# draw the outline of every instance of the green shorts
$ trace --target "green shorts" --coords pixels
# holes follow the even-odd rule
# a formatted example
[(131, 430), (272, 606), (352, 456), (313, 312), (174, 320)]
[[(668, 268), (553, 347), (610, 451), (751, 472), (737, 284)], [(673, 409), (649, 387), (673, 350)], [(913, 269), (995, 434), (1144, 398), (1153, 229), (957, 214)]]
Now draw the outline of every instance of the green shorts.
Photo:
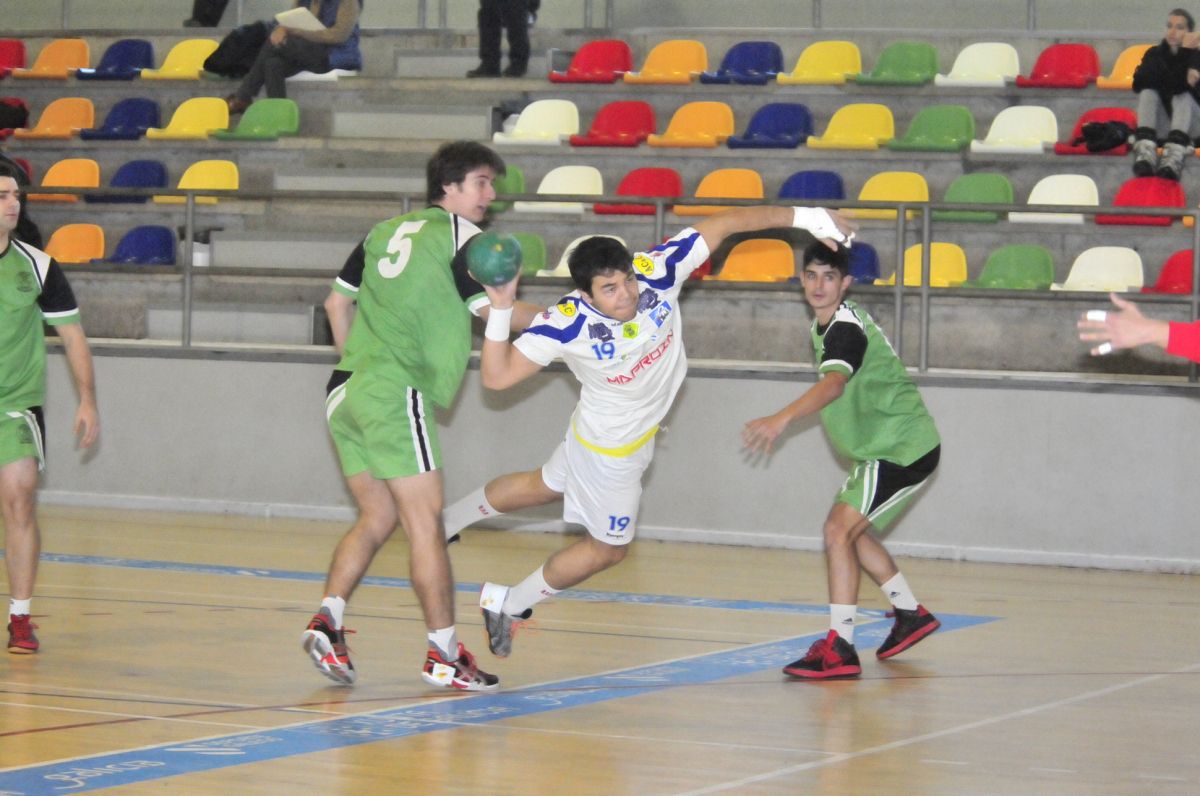
[(857, 462), (836, 498), (836, 502), (844, 503), (855, 509), (870, 521), (871, 525), (878, 530), (885, 530), (902, 511), (936, 468), (940, 457), (940, 445), (908, 466), (903, 466), (883, 460)]
[(43, 470), (45, 463), (44, 440), (44, 422), (41, 407), (34, 407), (28, 410), (0, 413), (0, 467), (29, 457), (37, 460), (39, 470)]
[(436, 422), (427, 417), (423, 396), (416, 388), (401, 386), (362, 374), (351, 375), (336, 370), (326, 401), (326, 415), (332, 438), (337, 449), (343, 474), (348, 477), (366, 471), (376, 478), (386, 480), (429, 472), (442, 467)]

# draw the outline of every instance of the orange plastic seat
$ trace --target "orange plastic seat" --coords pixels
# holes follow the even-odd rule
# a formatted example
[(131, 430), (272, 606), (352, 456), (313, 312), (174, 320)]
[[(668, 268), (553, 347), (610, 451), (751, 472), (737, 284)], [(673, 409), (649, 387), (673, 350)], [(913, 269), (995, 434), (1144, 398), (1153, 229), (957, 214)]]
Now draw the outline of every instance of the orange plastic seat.
[(786, 241), (775, 239), (755, 238), (739, 242), (729, 252), (718, 274), (709, 278), (719, 281), (762, 282), (783, 282), (795, 277), (795, 257), (791, 244)]
[(1118, 90), (1128, 91), (1132, 89), (1133, 75), (1136, 69), (1140, 64), (1147, 50), (1152, 48), (1154, 44), (1137, 44), (1126, 48), (1118, 57), (1110, 74), (1098, 76), (1095, 80), (1097, 89)]
[[(236, 164), (227, 160), (204, 160), (194, 163), (186, 169), (176, 186), (178, 190), (207, 190), (236, 191), (239, 186), (239, 172)], [(163, 196), (153, 196), (154, 203), (167, 204), (181, 204), (187, 201), (185, 196)], [(217, 204), (217, 196), (197, 195), (195, 199), (197, 204)]]
[(873, 103), (852, 103), (839, 108), (832, 117), (823, 135), (807, 138), (807, 146), (816, 149), (877, 149), (893, 138), (895, 132), (893, 114), (887, 106)]
[(13, 131), (13, 137), (20, 139), (69, 139), (78, 134), (80, 130), (93, 127), (95, 118), (94, 106), (90, 99), (74, 97), (65, 97), (53, 101), (45, 108), (33, 128), (19, 128)]
[(704, 44), (695, 40), (670, 40), (657, 44), (648, 55), (640, 71), (623, 73), (624, 82), (634, 84), (687, 84), (708, 68), (707, 52)]
[(74, 223), (59, 227), (51, 236), (45, 247), (45, 252), (61, 264), (89, 263), (95, 259), (103, 259), (105, 252), (105, 237), (103, 229), (95, 224), (85, 223)]
[(647, 142), (650, 146), (661, 147), (680, 147), (713, 148), (725, 142), (735, 131), (734, 115), (730, 106), (723, 102), (711, 101), (697, 101), (687, 103), (676, 110), (671, 119), (665, 132), (660, 135), (648, 135)]
[[(723, 168), (712, 171), (703, 177), (695, 193), (695, 198), (746, 199), (762, 199), (764, 195), (763, 180), (756, 170), (743, 168)], [(714, 205), (676, 205), (673, 209), (676, 214), (683, 216), (697, 216), (708, 215), (728, 208)]]
[(224, 99), (213, 97), (197, 97), (185, 101), (174, 112), (166, 128), (148, 128), (145, 135), (147, 139), (194, 140), (208, 139), (212, 132), (229, 128), (229, 118), (228, 105)]
[(52, 40), (40, 51), (33, 64), (28, 68), (14, 68), (11, 73), (14, 78), (67, 79), (76, 69), (89, 67), (90, 51), (86, 41), (78, 38), (65, 38)]
[[(40, 184), (41, 188), (94, 188), (100, 186), (100, 168), (95, 160), (84, 158), (73, 158), (57, 161), (44, 174)], [(79, 197), (74, 195), (29, 193), (28, 201), (47, 202), (74, 203), (79, 201)]]

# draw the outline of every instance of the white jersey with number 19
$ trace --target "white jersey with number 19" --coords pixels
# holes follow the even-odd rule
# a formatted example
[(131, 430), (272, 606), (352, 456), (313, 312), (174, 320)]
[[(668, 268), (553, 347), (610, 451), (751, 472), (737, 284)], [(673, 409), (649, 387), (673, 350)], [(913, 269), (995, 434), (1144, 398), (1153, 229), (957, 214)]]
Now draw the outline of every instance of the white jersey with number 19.
[(637, 315), (626, 323), (607, 316), (589, 304), (577, 289), (563, 297), (558, 303), (538, 316), (513, 344), (528, 358), (543, 366), (561, 358), (581, 384), (581, 395), (572, 419), (573, 432), (584, 445), (596, 451), (615, 456), (627, 455), (652, 439), (684, 379), (687, 367), (678, 303), (680, 290), (690, 274), (710, 257), (707, 245), (699, 233), (689, 227), (658, 247), (633, 255), (633, 270), (640, 287)]

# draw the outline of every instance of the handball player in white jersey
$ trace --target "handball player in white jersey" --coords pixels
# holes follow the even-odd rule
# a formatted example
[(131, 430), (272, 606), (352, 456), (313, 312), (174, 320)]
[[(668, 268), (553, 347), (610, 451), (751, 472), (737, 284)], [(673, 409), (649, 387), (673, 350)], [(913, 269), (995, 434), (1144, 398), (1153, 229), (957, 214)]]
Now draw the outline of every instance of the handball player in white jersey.
[(679, 293), (692, 271), (703, 264), (729, 234), (796, 226), (833, 246), (852, 237), (854, 225), (836, 212), (815, 208), (761, 206), (730, 209), (710, 216), (648, 251), (633, 255), (617, 240), (599, 235), (581, 242), (568, 260), (575, 289), (541, 315), (511, 344), (506, 308), (513, 305), (517, 280), (487, 290), (491, 304), (482, 351), (481, 376), (485, 388), (507, 389), (561, 358), (581, 384), (581, 394), (562, 442), (541, 469), (502, 475), (444, 510), (446, 537), (481, 519), (560, 500), (564, 501), (563, 519), (583, 525), (589, 534), (555, 554), (513, 588), (485, 582), (480, 599), (492, 653), (503, 658), (510, 653), (514, 621), (528, 617), (534, 605), (622, 561), (635, 534), (643, 474), (653, 456), (655, 435), (685, 376), (687, 364), (681, 333)]

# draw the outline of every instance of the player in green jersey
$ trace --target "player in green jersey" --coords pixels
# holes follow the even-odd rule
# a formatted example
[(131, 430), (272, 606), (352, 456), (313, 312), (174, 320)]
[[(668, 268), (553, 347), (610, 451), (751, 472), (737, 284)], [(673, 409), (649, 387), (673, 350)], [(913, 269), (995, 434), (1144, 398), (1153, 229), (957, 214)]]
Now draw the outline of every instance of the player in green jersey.
[(828, 635), (814, 643), (805, 656), (783, 668), (785, 673), (799, 679), (851, 678), (862, 673), (853, 639), (861, 567), (881, 588), (893, 606), (895, 621), (890, 634), (877, 650), (877, 657), (884, 660), (908, 648), (941, 626), (937, 619), (919, 604), (889, 553), (869, 531), (886, 529), (938, 465), (940, 437), (916, 387), (893, 348), (869, 314), (844, 297), (854, 279), (848, 275), (848, 252), (815, 244), (804, 252), (802, 281), (806, 299), (816, 315), (811, 333), (820, 380), (800, 397), (772, 415), (747, 422), (741, 436), (750, 451), (769, 452), (789, 422), (818, 412), (828, 437), (838, 453), (855, 464), (827, 517), (823, 530), (829, 587), (831, 620)]
[[(426, 401), (445, 407), (454, 401), (471, 352), (471, 313), (487, 319), (490, 306), (483, 289), (467, 272), (463, 247), (484, 220), (495, 193), (493, 181), (504, 169), (503, 161), (486, 146), (462, 140), (443, 145), (427, 163), (427, 208), (378, 223), (350, 255), (325, 303), (340, 361), (328, 385), (326, 415), (346, 481), (358, 508), (358, 519), (336, 548), (327, 578), (322, 606), (302, 635), (302, 646), (322, 673), (339, 683), (351, 684), (357, 678), (345, 644), (343, 621), (345, 605), (378, 551), (400, 523), (409, 539), (411, 580), (426, 619), (429, 647), (421, 678), (431, 685), (467, 690), (490, 690), (498, 686), (498, 678), (478, 669), (472, 656), (457, 639), (454, 622), (454, 583), (442, 528), (443, 484), (436, 423)], [(510, 319), (513, 330), (524, 329), (539, 308), (523, 303)]]
[(0, 501), (5, 529), (5, 558), (10, 594), (8, 617), (8, 652), (29, 655), (40, 648), (31, 619), (31, 604), (40, 550), (40, 531), (36, 521), (36, 490), (39, 472), (44, 466), (44, 427), (42, 411), (45, 395), (45, 348), (43, 323), (54, 326), (61, 340), (79, 399), (73, 427), (83, 448), (92, 446), (99, 434), (92, 359), (73, 293), (58, 264), (47, 253), (14, 238), (22, 202), (14, 168), (0, 163)]

